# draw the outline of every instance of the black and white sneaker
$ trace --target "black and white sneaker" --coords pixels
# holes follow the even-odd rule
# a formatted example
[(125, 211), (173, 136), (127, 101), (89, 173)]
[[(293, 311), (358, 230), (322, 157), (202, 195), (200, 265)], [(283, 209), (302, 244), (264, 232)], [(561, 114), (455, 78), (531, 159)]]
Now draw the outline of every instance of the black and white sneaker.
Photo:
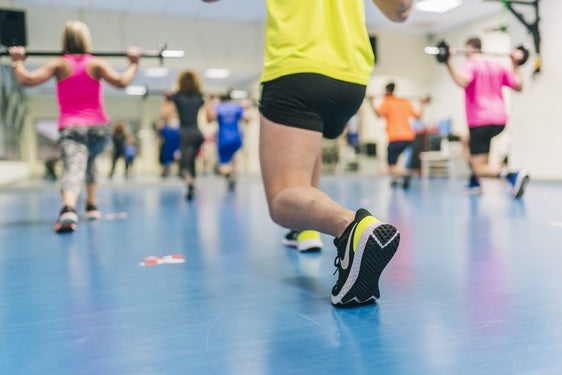
[(323, 244), (320, 233), (318, 231), (308, 230), (304, 230), (302, 231), (290, 230), (283, 239), (283, 243), (285, 246), (297, 248), (296, 249), (301, 252), (306, 252), (319, 251), (323, 248)]
[(400, 240), (400, 235), (397, 229), (389, 224), (384, 224), (374, 217), (366, 209), (358, 209), (355, 219), (348, 227), (340, 238), (334, 239), (338, 254), (335, 260), (336, 272), (339, 272), (338, 280), (332, 290), (331, 301), (334, 306), (341, 307), (348, 307), (374, 303), (380, 297), (380, 293), (378, 284), (381, 273), (392, 258), (397, 250)]
[(84, 217), (87, 220), (98, 220), (102, 218), (102, 213), (95, 205), (91, 204), (87, 204), (85, 212)]
[(78, 219), (75, 209), (69, 206), (64, 206), (61, 210), (58, 218), (55, 224), (54, 228), (55, 232), (60, 233), (64, 233), (73, 232), (76, 230)]
[(410, 187), (411, 179), (411, 175), (406, 175), (404, 176), (403, 177), (402, 184), (402, 188), (406, 190), (408, 190)]
[(186, 197), (185, 195), (186, 200), (191, 201), (194, 199), (195, 193), (195, 189), (194, 185), (191, 185), (191, 184), (187, 186), (187, 190)]

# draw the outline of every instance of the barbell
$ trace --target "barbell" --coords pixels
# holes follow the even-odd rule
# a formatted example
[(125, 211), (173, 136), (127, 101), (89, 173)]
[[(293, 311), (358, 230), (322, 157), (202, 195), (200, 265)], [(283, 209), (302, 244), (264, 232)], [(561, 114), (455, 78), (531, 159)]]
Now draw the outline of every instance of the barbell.
[[(142, 52), (141, 57), (146, 58), (159, 58), (162, 64), (164, 58), (181, 58), (185, 56), (185, 52), (182, 50), (168, 50), (166, 44), (162, 44), (158, 50), (146, 50)], [(26, 56), (43, 57), (56, 56), (60, 56), (64, 53), (60, 51), (26, 51)], [(110, 52), (99, 51), (95, 52), (91, 52), (90, 54), (100, 57), (126, 57), (128, 53), (124, 52)], [(9, 52), (6, 50), (0, 52), (0, 56), (9, 56)]]
[[(442, 40), (434, 47), (425, 47), (424, 50), (425, 54), (434, 55), (439, 63), (443, 63), (447, 62), (451, 55), (451, 48), (447, 41)], [(517, 63), (518, 65), (522, 65), (526, 63), (530, 55), (529, 50), (522, 45), (520, 45), (514, 48), (522, 52), (522, 57)], [(511, 55), (508, 53), (484, 51), (479, 53), (486, 55), (502, 57), (508, 57)], [(454, 49), (455, 53), (465, 55), (469, 53), (473, 53), (475, 51), (462, 50)]]
[[(424, 101), (428, 104), (431, 100), (431, 96), (429, 95), (396, 95), (395, 98), (402, 98), (410, 100), (420, 101)], [(383, 98), (387, 95), (384, 93), (377, 93), (375, 94), (369, 94), (366, 96), (368, 100), (369, 99)]]

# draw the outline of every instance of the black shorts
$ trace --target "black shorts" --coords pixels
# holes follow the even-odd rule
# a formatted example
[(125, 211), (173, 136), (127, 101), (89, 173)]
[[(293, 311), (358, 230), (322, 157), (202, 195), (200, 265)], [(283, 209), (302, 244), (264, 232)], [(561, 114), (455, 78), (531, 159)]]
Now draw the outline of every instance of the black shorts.
[[(408, 147), (412, 146), (413, 142), (411, 141), (395, 141), (388, 144), (387, 161), (389, 165), (396, 165), (399, 157), (401, 153), (405, 151)], [(409, 160), (407, 163), (407, 167), (409, 167)]]
[(300, 73), (285, 76), (263, 83), (259, 108), (262, 115), (269, 120), (278, 124), (321, 132), (324, 137), (331, 139), (337, 138), (343, 131), (349, 119), (357, 112), (363, 101), (365, 94), (366, 86), (334, 79), (323, 75), (310, 73)]
[(486, 125), (482, 126), (478, 126), (469, 128), (469, 135), (470, 133), (469, 144), (470, 154), (473, 155), (485, 154), (489, 154), (490, 150), (491, 142), (492, 138), (500, 134), (504, 129), (506, 125)]

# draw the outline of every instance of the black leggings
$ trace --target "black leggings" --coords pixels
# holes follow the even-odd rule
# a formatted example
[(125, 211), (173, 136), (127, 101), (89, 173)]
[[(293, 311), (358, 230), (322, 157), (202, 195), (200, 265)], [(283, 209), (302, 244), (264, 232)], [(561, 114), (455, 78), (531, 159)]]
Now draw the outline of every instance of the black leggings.
[(180, 146), (181, 156), (180, 163), (181, 171), (188, 174), (195, 179), (196, 175), (195, 161), (200, 148), (204, 141), (203, 133), (196, 127), (189, 127), (187, 128), (181, 128), (180, 133)]

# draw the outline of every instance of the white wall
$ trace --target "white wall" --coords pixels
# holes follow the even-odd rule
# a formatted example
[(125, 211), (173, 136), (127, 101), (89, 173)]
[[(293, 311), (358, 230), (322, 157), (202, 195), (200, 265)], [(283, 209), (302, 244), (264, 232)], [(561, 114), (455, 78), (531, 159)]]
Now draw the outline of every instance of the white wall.
[[(558, 0), (541, 0), (540, 5), (540, 28), (542, 40), (542, 73), (532, 79), (533, 62), (526, 65), (523, 71), (526, 86), (523, 93), (513, 97), (512, 116), (512, 160), (514, 165), (521, 166), (529, 170), (532, 178), (549, 179), (562, 179), (562, 114), (562, 104), (560, 89), (562, 85), (562, 50), (560, 46), (560, 39), (562, 35), (562, 24), (559, 19), (562, 12), (562, 2)], [(530, 41), (530, 36), (519, 22), (511, 18), (510, 31), (514, 40)], [(531, 21), (534, 17), (532, 13), (525, 16)]]
[(0, 161), (0, 185), (2, 185), (23, 180), (30, 177), (32, 174), (28, 163), (23, 162), (19, 161)]

